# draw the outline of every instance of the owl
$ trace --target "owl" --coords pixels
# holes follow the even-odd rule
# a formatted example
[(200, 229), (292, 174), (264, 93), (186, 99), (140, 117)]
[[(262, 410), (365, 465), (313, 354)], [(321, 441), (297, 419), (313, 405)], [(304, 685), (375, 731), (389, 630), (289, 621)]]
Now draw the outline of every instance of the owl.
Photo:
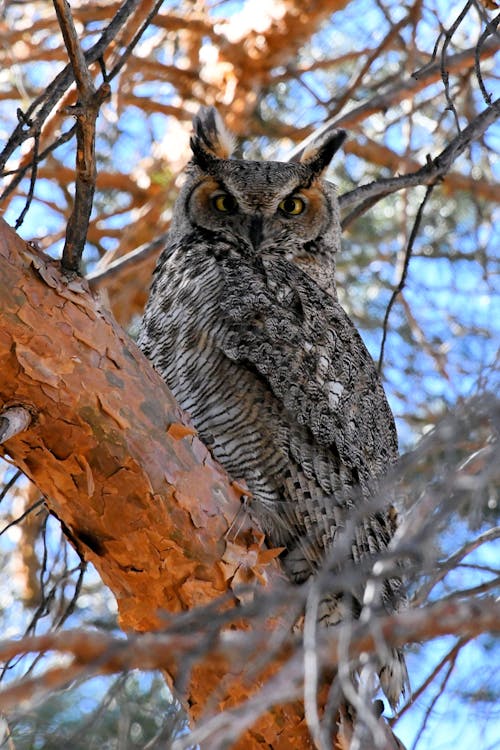
[[(288, 577), (299, 584), (326, 567), (331, 588), (322, 597), (318, 618), (328, 626), (360, 613), (366, 593), (359, 584), (345, 584), (339, 572), (346, 563), (369, 571), (378, 555), (385, 552), (396, 529), (395, 512), (388, 497), (387, 508), (370, 510), (370, 499), (398, 455), (395, 423), (373, 362), (354, 325), (336, 299), (335, 257), (340, 248), (339, 210), (335, 189), (322, 176), (345, 137), (344, 131), (329, 132), (306, 148), (297, 163), (249, 161), (233, 157), (233, 140), (215, 109), (203, 107), (193, 121), (192, 156), (175, 206), (167, 244), (158, 261), (139, 336), (139, 345), (172, 391), (181, 407), (190, 414), (201, 438), (233, 479), (245, 482), (251, 494), (250, 506), (272, 547), (284, 547), (280, 560)], [(377, 668), (381, 685), (394, 708), (409, 681), (401, 652), (387, 649)], [(395, 575), (379, 583), (378, 607), (395, 612), (404, 600), (400, 578)]]

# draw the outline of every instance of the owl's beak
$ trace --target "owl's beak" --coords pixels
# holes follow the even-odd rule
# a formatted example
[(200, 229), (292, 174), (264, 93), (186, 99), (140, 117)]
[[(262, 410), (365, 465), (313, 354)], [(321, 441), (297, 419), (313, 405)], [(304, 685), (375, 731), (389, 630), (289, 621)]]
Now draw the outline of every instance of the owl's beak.
[(263, 239), (263, 217), (260, 215), (253, 215), (250, 220), (248, 232), (249, 239), (253, 246), (256, 251)]

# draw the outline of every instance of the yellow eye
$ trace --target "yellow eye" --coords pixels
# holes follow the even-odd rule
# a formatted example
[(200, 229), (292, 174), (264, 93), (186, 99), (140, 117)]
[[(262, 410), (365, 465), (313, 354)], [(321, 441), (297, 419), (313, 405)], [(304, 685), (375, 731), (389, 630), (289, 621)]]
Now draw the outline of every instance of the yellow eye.
[(305, 209), (306, 205), (304, 200), (298, 196), (290, 196), (281, 201), (278, 206), (281, 212), (287, 215), (294, 216), (301, 214)]
[(237, 208), (237, 203), (235, 199), (230, 194), (226, 193), (220, 193), (213, 196), (212, 200), (212, 204), (215, 209), (219, 212), (224, 213), (234, 213)]

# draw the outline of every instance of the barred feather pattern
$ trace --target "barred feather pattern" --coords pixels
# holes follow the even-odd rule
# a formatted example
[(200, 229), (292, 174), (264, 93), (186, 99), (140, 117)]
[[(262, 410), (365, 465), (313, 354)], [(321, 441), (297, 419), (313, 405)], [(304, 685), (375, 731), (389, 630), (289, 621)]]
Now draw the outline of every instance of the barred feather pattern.
[[(251, 506), (272, 546), (286, 548), (281, 558), (289, 578), (301, 583), (326, 564), (333, 572), (350, 563), (370, 568), (377, 555), (387, 550), (395, 530), (395, 516), (388, 497), (387, 507), (373, 511), (368, 507), (380, 479), (397, 458), (397, 440), (393, 417), (372, 360), (355, 327), (336, 299), (333, 277), (324, 282), (314, 263), (334, 254), (339, 237), (338, 210), (333, 192), (306, 165), (264, 164), (221, 159), (209, 150), (210, 133), (192, 147), (195, 155), (175, 209), (169, 243), (159, 259), (138, 343), (172, 390), (179, 404), (190, 414), (202, 440), (234, 479), (244, 479), (251, 493)], [(362, 608), (364, 593), (357, 582), (346, 592), (340, 579), (323, 596), (319, 619), (331, 626), (346, 616), (346, 606), (355, 617)], [(380, 660), (380, 682), (392, 706), (396, 705), (408, 682), (404, 658), (398, 650), (388, 650)], [(277, 207), (290, 193), (303, 195), (308, 208), (323, 200), (322, 223), (299, 227), (297, 237), (293, 237), (293, 222), (278, 215)], [(400, 578), (393, 576), (382, 582), (379, 606), (392, 613), (405, 601)], [(216, 216), (213, 206), (219, 190), (235, 199), (231, 216)], [(321, 167), (321, 153), (315, 153), (314, 169)], [(196, 123), (196, 133), (203, 131), (203, 118)], [(322, 191), (320, 198), (307, 190)]]

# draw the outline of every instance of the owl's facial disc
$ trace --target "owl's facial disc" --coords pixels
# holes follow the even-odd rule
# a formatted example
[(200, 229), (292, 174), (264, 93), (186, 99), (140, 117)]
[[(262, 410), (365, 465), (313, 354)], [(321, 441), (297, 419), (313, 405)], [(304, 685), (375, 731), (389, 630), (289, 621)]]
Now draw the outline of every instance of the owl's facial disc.
[(237, 169), (224, 171), (221, 180), (211, 176), (201, 177), (187, 197), (187, 207), (191, 222), (205, 229), (216, 232), (219, 237), (236, 244), (249, 243), (257, 251), (275, 249), (278, 253), (282, 244), (288, 248), (293, 240), (299, 243), (310, 242), (324, 232), (331, 219), (331, 207), (324, 187), (318, 179), (310, 184), (301, 184), (295, 167), (283, 164), (284, 169), (280, 179), (270, 185), (267, 167), (269, 163), (245, 162), (245, 171), (240, 170), (238, 164), (231, 164)]

